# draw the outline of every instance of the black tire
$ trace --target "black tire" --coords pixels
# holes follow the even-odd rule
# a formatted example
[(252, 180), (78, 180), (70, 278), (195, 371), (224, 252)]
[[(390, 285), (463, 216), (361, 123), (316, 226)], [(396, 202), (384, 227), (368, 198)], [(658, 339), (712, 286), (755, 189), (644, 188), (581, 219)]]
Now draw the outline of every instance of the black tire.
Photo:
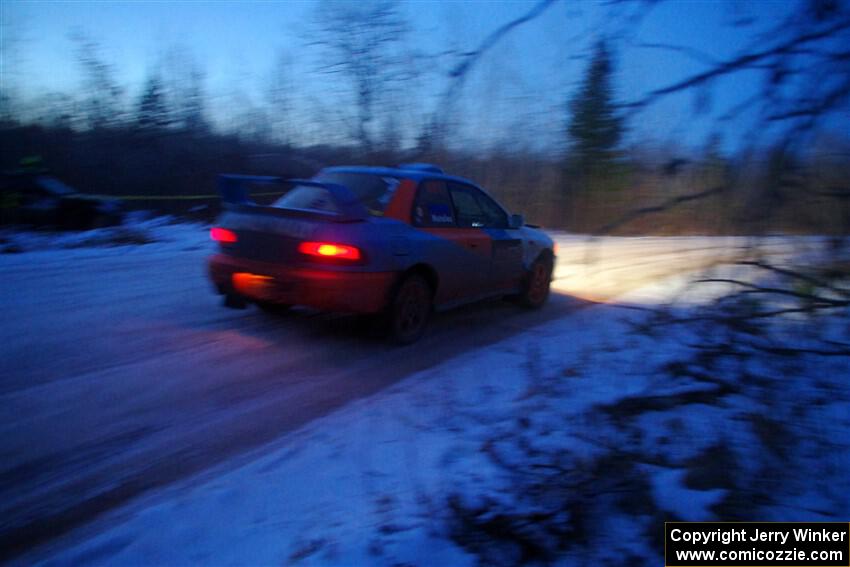
[(523, 289), (519, 296), (519, 303), (523, 306), (530, 309), (538, 309), (545, 303), (549, 295), (553, 265), (551, 258), (543, 257), (539, 257), (532, 265), (526, 277)]
[(283, 315), (291, 309), (292, 305), (288, 304), (268, 302), (266, 301), (255, 301), (256, 305), (263, 311), (272, 315)]
[(424, 332), (432, 309), (432, 290), (424, 278), (417, 274), (411, 274), (402, 281), (397, 288), (388, 309), (388, 327), (390, 336), (393, 341), (400, 344), (410, 344), (418, 340)]

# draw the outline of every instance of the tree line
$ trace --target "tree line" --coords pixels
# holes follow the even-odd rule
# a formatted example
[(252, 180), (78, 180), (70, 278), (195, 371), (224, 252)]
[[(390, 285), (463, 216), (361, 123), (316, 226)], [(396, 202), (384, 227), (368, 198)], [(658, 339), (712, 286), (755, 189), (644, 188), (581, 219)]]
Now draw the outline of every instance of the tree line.
[[(390, 164), (411, 160), (433, 161), (453, 172), (473, 178), (512, 208), (545, 225), (585, 232), (735, 233), (770, 230), (843, 232), (848, 228), (848, 141), (830, 129), (836, 112), (846, 112), (850, 87), (846, 48), (850, 18), (842, 3), (801, 0), (791, 16), (727, 61), (711, 61), (704, 72), (660, 86), (637, 100), (623, 100), (616, 93), (617, 53), (644, 12), (627, 1), (611, 4), (615, 13), (629, 15), (627, 28), (602, 32), (585, 61), (584, 75), (576, 88), (562, 96), (563, 152), (543, 152), (503, 143), (483, 151), (451, 144), (452, 134), (465, 119), (457, 104), (465, 99), (465, 85), (495, 47), (516, 29), (546, 15), (557, 0), (543, 0), (491, 32), (473, 49), (435, 54), (419, 54), (410, 39), (411, 27), (394, 0), (354, 3), (325, 0), (316, 4), (306, 47), (318, 54), (316, 67), (344, 104), (315, 117), (316, 135), (306, 141), (301, 122), (293, 120), (295, 82), (287, 54), (281, 51), (269, 76), (262, 105), (236, 93), (227, 107), (225, 124), (215, 124), (203, 66), (187, 47), (166, 50), (149, 72), (139, 92), (128, 92), (95, 40), (79, 31), (71, 35), (82, 81), (79, 94), (57, 93), (27, 106), (6, 86), (0, 96), (0, 142), (3, 169), (11, 169), (22, 156), (40, 155), (49, 168), (84, 191), (117, 195), (204, 195), (213, 191), (215, 174), (225, 171), (307, 176), (321, 166), (342, 163)], [(705, 89), (714, 82), (754, 68), (764, 74), (764, 89), (728, 112), (727, 121), (748, 112), (758, 114), (770, 136), (732, 154), (721, 146), (722, 119), (702, 149), (649, 146), (629, 135), (629, 127), (645, 109), (677, 93)], [(427, 59), (442, 79), (432, 107), (411, 108), (409, 92), (421, 86)], [(690, 53), (692, 48), (654, 43), (650, 48)], [(654, 208), (652, 221), (633, 211)]]

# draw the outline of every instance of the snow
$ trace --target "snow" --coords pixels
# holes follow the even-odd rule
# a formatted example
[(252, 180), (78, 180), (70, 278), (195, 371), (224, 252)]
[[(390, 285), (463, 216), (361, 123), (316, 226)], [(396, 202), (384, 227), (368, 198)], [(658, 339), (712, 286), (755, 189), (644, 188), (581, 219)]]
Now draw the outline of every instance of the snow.
[[(501, 512), (555, 513), (553, 524), (579, 543), (553, 548), (555, 563), (630, 562), (659, 564), (661, 551), (647, 534), (661, 533), (664, 519), (713, 520), (728, 502), (734, 490), (761, 494), (760, 481), (777, 494), (749, 520), (833, 519), (850, 508), (850, 483), (843, 473), (850, 467), (850, 373), (845, 360), (804, 358), (800, 369), (786, 371), (760, 360), (745, 363), (754, 383), (740, 384), (738, 362), (721, 360), (702, 377), (695, 373), (693, 343), (705, 337), (693, 326), (666, 331), (653, 317), (653, 307), (667, 306), (682, 317), (730, 293), (730, 284), (691, 285), (695, 274), (750, 280), (761, 277), (754, 268), (731, 264), (750, 243), (749, 239), (692, 237), (679, 239), (583, 238), (559, 233), (561, 256), (552, 290), (598, 303), (438, 364), (320, 418), (242, 457), (138, 498), (64, 540), (62, 545), (24, 559), (41, 565), (474, 565), (494, 552), (496, 563), (509, 564), (520, 558), (511, 543), (478, 541), (481, 534), (459, 520), (457, 509), (482, 511), (472, 520), (486, 523)], [(165, 218), (134, 221), (131, 229), (150, 238), (148, 245), (89, 246), (114, 240), (115, 228), (79, 235), (5, 234), (3, 238), (28, 252), (0, 256), (2, 265), (67, 258), (67, 254), (118, 258), (124, 255), (194, 253), (205, 246), (206, 232), (202, 225), (176, 224)], [(823, 239), (774, 238), (759, 242), (767, 256), (775, 260), (817, 257)], [(848, 331), (844, 311), (815, 323), (830, 339)], [(793, 455), (783, 457), (781, 443), (769, 434), (775, 422), (797, 439)], [(560, 468), (542, 489), (527, 472), (555, 464)], [(781, 485), (764, 481), (765, 472), (792, 462)], [(809, 332), (812, 323), (791, 318), (780, 323), (797, 332)], [(543, 525), (526, 526), (530, 540), (547, 541)], [(702, 395), (698, 402), (664, 403), (694, 394)], [(808, 483), (809, 470), (821, 475), (823, 486)], [(251, 349), (251, 344), (230, 344), (231, 349)], [(662, 240), (666, 253), (652, 256)], [(718, 470), (717, 462), (729, 462), (728, 470)], [(646, 263), (635, 270), (635, 257)]]
[[(579, 350), (598, 322), (581, 316), (582, 333), (563, 323), (530, 336), (512, 340), (413, 377), (389, 391), (355, 404), (292, 435), (249, 466), (225, 474), (197, 488), (181, 491), (134, 514), (128, 522), (64, 553), (54, 564), (281, 564), (300, 557), (307, 564), (385, 564), (401, 563), (453, 565), (472, 564), (471, 558), (447, 540), (440, 524), (444, 504), (436, 500), (459, 482), (487, 482), (490, 465), (479, 448), (497, 429), (511, 425), (502, 414), (513, 415), (517, 409), (536, 401), (536, 396), (523, 400), (533, 385), (519, 379), (528, 363), (528, 349), (555, 347), (569, 332)], [(601, 400), (617, 399), (621, 394), (611, 391), (610, 382), (607, 388), (594, 384), (574, 397), (571, 412)], [(596, 382), (592, 377), (581, 377), (581, 381)]]
[(197, 250), (209, 242), (208, 227), (200, 223), (189, 223), (172, 216), (151, 216), (143, 211), (129, 212), (124, 224), (85, 231), (18, 230), (9, 228), (0, 228), (0, 252), (4, 265), (38, 262), (52, 257), (65, 259), (112, 256), (140, 253), (147, 254), (159, 252), (172, 253), (176, 251)]
[(717, 504), (725, 493), (723, 489), (705, 490), (697, 490), (689, 489), (684, 486), (684, 478), (687, 471), (680, 469), (662, 469), (651, 475), (653, 486), (653, 495), (658, 506), (665, 510), (676, 511), (683, 520), (695, 522), (711, 517), (710, 506)]

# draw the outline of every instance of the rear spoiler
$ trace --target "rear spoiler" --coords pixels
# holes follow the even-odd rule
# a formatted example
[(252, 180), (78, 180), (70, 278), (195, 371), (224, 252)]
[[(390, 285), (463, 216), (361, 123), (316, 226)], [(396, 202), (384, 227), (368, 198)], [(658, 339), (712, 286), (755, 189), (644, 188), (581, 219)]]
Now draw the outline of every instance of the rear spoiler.
[[(217, 179), (218, 187), (225, 209), (241, 212), (271, 214), (276, 216), (321, 218), (337, 222), (350, 222), (364, 220), (368, 215), (365, 208), (351, 193), (348, 188), (342, 185), (295, 178), (234, 174), (220, 174)], [(263, 194), (281, 195), (285, 193), (284, 187), (296, 185), (320, 187), (325, 189), (332, 195), (341, 213), (337, 214), (298, 209), (289, 209), (277, 207), (257, 205), (250, 197), (247, 184), (256, 184), (278, 186), (280, 190)]]

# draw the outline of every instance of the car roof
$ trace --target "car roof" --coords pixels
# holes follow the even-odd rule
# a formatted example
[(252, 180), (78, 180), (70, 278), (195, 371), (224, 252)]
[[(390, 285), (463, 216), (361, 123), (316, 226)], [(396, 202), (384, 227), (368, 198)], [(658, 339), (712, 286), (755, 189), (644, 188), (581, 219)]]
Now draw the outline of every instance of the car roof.
[(436, 179), (463, 183), (478, 187), (478, 185), (472, 181), (465, 178), (446, 174), (440, 171), (435, 167), (434, 169), (417, 167), (389, 167), (367, 166), (334, 166), (321, 169), (322, 172), (346, 173), (358, 173), (407, 178), (418, 182), (424, 179)]

